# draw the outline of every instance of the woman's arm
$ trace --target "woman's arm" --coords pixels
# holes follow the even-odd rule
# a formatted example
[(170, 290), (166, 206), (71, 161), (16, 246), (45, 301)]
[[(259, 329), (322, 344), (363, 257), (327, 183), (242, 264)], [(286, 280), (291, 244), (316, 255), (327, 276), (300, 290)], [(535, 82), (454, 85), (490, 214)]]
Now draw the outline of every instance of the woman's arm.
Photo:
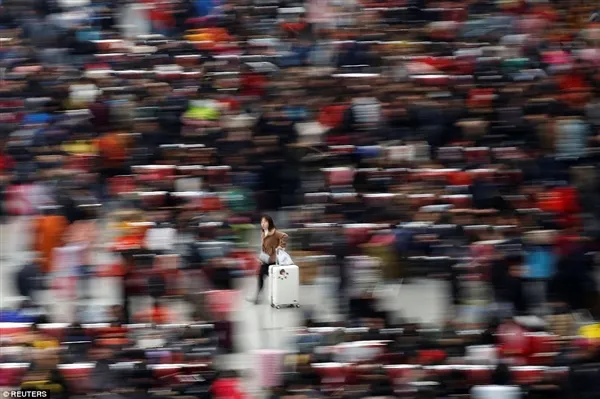
[(287, 245), (288, 235), (285, 233), (280, 233), (278, 248), (281, 248), (285, 250)]

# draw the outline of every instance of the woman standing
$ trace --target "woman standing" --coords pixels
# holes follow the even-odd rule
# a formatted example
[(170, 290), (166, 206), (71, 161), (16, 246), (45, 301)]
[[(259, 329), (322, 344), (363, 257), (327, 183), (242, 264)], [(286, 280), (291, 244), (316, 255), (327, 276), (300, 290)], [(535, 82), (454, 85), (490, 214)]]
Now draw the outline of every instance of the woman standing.
[(259, 258), (261, 263), (260, 270), (258, 277), (258, 291), (254, 301), (257, 305), (260, 300), (260, 295), (264, 286), (264, 279), (269, 275), (269, 266), (276, 264), (276, 254), (278, 249), (286, 249), (288, 235), (277, 230), (273, 220), (270, 216), (264, 215), (261, 219), (261, 252)]

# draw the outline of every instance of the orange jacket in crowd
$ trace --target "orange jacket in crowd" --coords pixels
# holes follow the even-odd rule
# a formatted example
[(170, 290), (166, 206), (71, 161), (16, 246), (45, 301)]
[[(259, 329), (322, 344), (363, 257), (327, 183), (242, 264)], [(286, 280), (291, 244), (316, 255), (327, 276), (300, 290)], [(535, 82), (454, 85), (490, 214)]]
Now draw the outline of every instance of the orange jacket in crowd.
[(148, 12), (148, 16), (151, 21), (155, 24), (164, 29), (171, 28), (175, 26), (175, 21), (173, 17), (170, 9), (168, 3), (165, 3), (153, 0), (144, 0), (143, 2), (150, 6)]
[(60, 215), (45, 215), (37, 218), (34, 223), (34, 250), (39, 253), (42, 259), (41, 266), (42, 272), (47, 273), (53, 271), (52, 258), (52, 253), (54, 249), (62, 246), (64, 240), (64, 236), (68, 226), (68, 222), (66, 218)]
[(126, 138), (122, 135), (118, 133), (108, 133), (97, 139), (96, 145), (99, 150), (102, 161), (102, 166), (109, 168), (117, 168), (123, 166), (124, 163), (128, 156), (128, 143)]
[(576, 190), (572, 187), (558, 187), (544, 192), (544, 196), (539, 197), (537, 207), (543, 211), (559, 214), (575, 214), (580, 212), (579, 202)]
[(136, 314), (134, 318), (137, 322), (144, 323), (167, 324), (174, 322), (174, 318), (170, 311), (166, 307), (160, 306), (155, 306), (151, 308), (144, 310)]

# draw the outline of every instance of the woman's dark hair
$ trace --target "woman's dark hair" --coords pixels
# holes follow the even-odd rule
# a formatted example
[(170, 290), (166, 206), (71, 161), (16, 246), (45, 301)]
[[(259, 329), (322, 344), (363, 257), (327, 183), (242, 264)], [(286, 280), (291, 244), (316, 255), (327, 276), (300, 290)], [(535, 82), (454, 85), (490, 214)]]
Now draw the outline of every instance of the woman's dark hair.
[(267, 221), (268, 225), (268, 229), (271, 230), (275, 229), (276, 227), (274, 222), (272, 218), (268, 215), (263, 215), (261, 218), (261, 222), (263, 219)]

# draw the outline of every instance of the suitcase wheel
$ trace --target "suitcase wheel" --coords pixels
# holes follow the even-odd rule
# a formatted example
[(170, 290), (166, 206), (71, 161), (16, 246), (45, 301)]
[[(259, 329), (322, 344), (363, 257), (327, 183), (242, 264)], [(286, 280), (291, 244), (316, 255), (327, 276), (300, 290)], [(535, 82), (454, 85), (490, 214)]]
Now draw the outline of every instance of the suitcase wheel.
[(295, 308), (300, 308), (300, 304), (295, 304), (295, 306), (294, 304)]
[(278, 305), (275, 306), (276, 309), (280, 309), (280, 306)]
[(274, 308), (276, 306), (273, 304), (271, 304), (271, 307)]

